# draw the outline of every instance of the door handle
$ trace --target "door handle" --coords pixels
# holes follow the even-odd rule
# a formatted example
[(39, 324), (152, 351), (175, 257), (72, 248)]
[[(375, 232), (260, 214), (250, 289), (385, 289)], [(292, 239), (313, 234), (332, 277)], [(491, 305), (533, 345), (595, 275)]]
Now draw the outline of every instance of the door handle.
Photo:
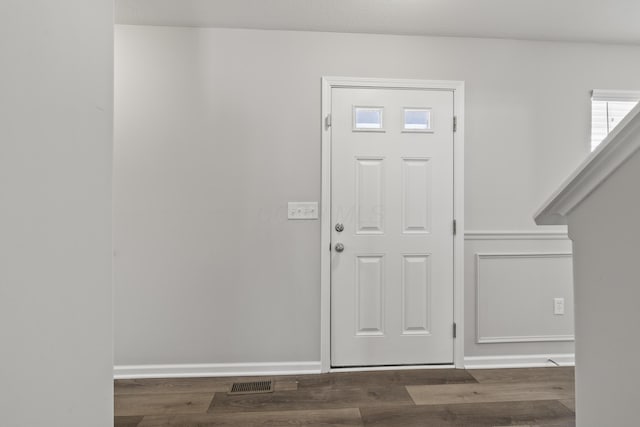
[(345, 247), (344, 246), (342, 243), (338, 243), (335, 245), (335, 249), (337, 253), (343, 252)]

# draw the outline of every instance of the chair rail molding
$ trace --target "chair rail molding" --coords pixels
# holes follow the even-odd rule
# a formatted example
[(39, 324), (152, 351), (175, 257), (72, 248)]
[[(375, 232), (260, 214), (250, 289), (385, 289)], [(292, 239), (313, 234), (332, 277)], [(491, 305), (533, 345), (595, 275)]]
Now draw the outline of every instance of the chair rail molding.
[(566, 229), (560, 230), (468, 230), (464, 232), (465, 240), (565, 240), (569, 238)]

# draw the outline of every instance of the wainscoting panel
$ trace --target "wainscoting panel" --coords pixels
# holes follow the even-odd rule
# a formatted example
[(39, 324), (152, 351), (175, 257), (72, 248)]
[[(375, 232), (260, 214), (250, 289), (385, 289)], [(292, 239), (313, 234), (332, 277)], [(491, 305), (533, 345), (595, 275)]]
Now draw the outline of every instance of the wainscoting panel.
[[(541, 366), (553, 355), (572, 355), (574, 351), (574, 330), (572, 256), (572, 246), (564, 228), (535, 230), (504, 230), (492, 231), (478, 230), (465, 232), (465, 363), (472, 365), (496, 365)], [(554, 302), (556, 298), (564, 298), (564, 315), (554, 314)]]
[[(571, 287), (572, 279), (572, 253), (532, 252), (520, 253), (476, 253), (477, 338), (478, 343), (536, 342), (547, 341), (573, 341), (573, 308)], [(554, 314), (554, 298), (563, 298), (565, 307), (564, 315)]]

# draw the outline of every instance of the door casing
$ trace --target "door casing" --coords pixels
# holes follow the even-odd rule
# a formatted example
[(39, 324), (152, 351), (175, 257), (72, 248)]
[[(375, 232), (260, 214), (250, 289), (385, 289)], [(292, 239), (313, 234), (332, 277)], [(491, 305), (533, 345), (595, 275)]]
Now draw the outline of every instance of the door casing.
[[(454, 94), (454, 114), (456, 118), (457, 126), (454, 136), (454, 217), (456, 221), (457, 231), (454, 237), (454, 320), (457, 326), (456, 337), (454, 341), (454, 367), (464, 369), (464, 81), (447, 81), (340, 77), (322, 77), (321, 138), (321, 312), (321, 372), (332, 371), (330, 358), (331, 328), (331, 254), (331, 126), (326, 122), (331, 113), (331, 97), (332, 89), (341, 87), (354, 88), (409, 89), (445, 89), (452, 90)], [(375, 370), (380, 368), (372, 367), (366, 369)]]

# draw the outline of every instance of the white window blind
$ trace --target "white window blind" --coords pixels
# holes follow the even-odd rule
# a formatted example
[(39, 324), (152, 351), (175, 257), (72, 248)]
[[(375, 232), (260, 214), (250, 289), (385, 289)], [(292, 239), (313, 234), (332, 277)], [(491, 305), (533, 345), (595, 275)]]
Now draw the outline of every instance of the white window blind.
[(592, 94), (592, 118), (591, 141), (591, 150), (593, 151), (602, 141), (633, 108), (640, 100), (640, 91), (624, 91), (594, 90)]

